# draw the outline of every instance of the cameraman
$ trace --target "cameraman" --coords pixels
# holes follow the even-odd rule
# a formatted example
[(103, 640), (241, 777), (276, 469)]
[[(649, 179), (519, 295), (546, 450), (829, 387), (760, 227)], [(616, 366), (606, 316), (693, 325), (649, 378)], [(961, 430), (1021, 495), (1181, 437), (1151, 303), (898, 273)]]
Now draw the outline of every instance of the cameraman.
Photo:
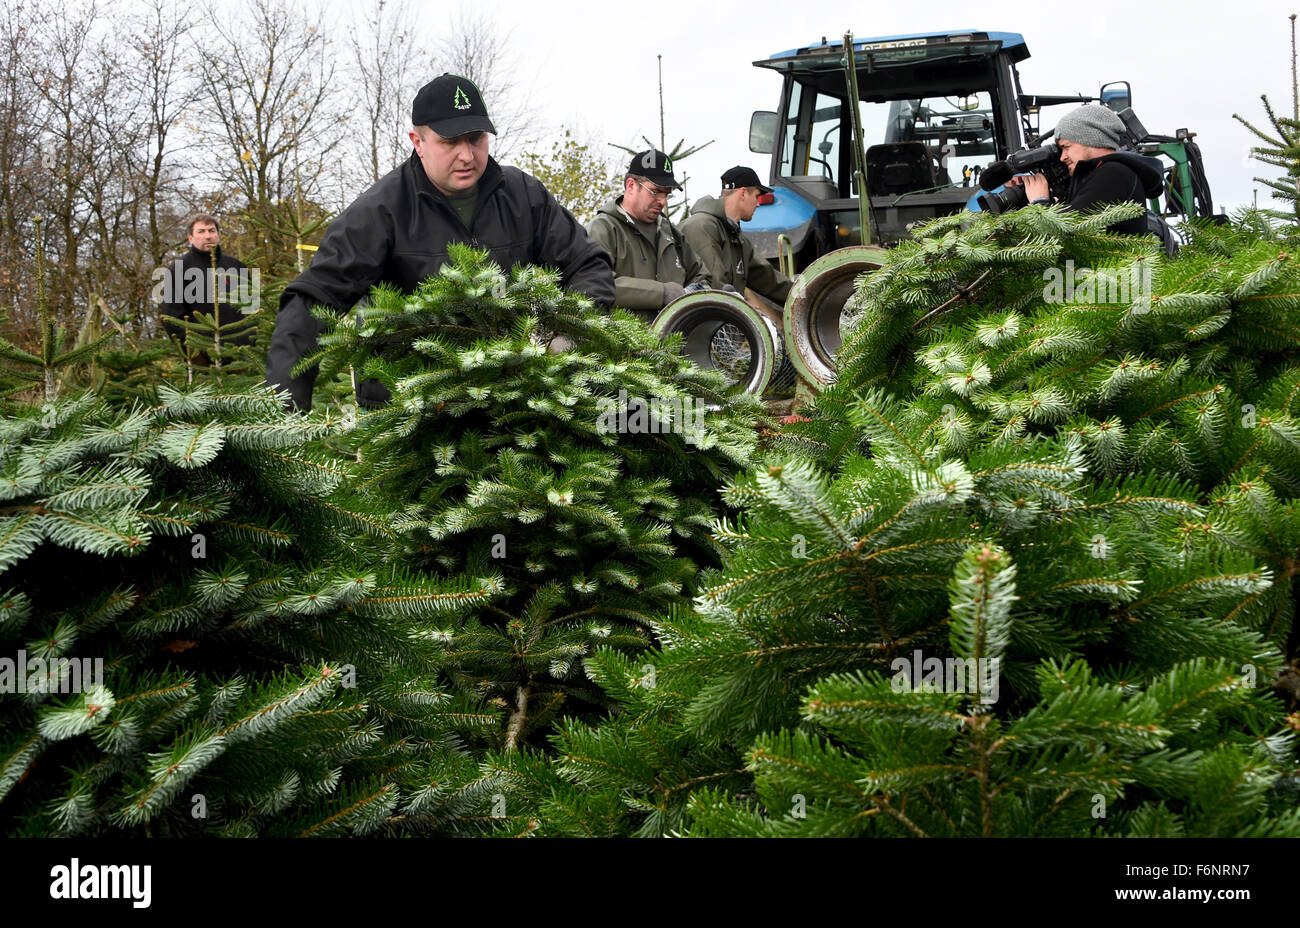
[[(1107, 107), (1089, 104), (1067, 114), (1056, 123), (1054, 138), (1061, 151), (1060, 160), (1066, 164), (1071, 178), (1064, 204), (1073, 210), (1084, 211), (1112, 203), (1129, 201), (1145, 205), (1147, 201), (1163, 194), (1163, 174), (1160, 161), (1133, 152), (1116, 150), (1124, 143), (1125, 127), (1119, 116)], [(1048, 204), (1052, 202), (1047, 178), (1040, 174), (1013, 177), (1005, 183), (1009, 186), (1023, 185), (1030, 203)], [(1145, 215), (1109, 225), (1108, 231), (1139, 235), (1151, 232)]]

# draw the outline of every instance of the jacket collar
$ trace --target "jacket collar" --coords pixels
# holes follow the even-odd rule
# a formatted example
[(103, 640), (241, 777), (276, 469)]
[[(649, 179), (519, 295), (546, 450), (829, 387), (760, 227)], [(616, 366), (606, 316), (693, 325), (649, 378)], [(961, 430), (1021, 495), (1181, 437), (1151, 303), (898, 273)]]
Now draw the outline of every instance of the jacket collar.
[(214, 245), (211, 252), (201, 251), (191, 244), (189, 247), (189, 256), (193, 257), (205, 263), (210, 263), (211, 259), (210, 254), (215, 253), (217, 260), (220, 261), (222, 257), (222, 253), (220, 245)]
[(725, 201), (720, 197), (714, 197), (710, 195), (706, 195), (696, 202), (693, 211), (716, 217), (728, 227), (739, 232), (739, 223), (728, 216), (725, 210)]
[(1160, 196), (1164, 190), (1162, 165), (1159, 160), (1133, 152), (1120, 150), (1092, 159), (1086, 159), (1077, 163), (1071, 179), (1072, 186), (1078, 184), (1102, 163), (1113, 161), (1123, 164), (1135, 173), (1148, 198)]
[(1074, 176), (1080, 178), (1086, 176), (1102, 163), (1112, 157), (1114, 153), (1111, 153), (1094, 158), (1082, 160), (1076, 163), (1075, 167)]
[[(417, 154), (413, 151), (406, 164), (407, 169), (412, 173), (417, 196), (428, 196), (435, 202), (450, 205), (446, 197), (429, 179)], [(477, 185), (478, 195), (482, 198), (488, 195), (504, 182), (504, 174), (499, 164), (489, 154), (486, 167)]]

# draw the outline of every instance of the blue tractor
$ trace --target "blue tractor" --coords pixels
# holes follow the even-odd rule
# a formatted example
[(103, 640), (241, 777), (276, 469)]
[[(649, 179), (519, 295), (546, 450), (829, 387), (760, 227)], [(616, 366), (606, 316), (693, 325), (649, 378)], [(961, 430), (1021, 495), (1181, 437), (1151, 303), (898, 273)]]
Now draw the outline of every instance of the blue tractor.
[[(759, 209), (745, 228), (761, 255), (777, 257), (779, 235), (785, 235), (797, 270), (828, 251), (851, 244), (886, 244), (905, 236), (910, 223), (961, 210), (976, 190), (979, 170), (1026, 144), (1026, 129), (1016, 64), (1030, 56), (1022, 35), (968, 30), (856, 40), (852, 44), (858, 100), (850, 107), (844, 42), (826, 41), (780, 52), (753, 63), (783, 76), (778, 111), (753, 113), (750, 128), (750, 150), (771, 155), (770, 172), (774, 202)], [(864, 165), (869, 192), (871, 235), (862, 235), (858, 176)], [(854, 118), (861, 125), (863, 165), (856, 156)]]
[[(1131, 118), (1129, 83), (1106, 83), (1097, 96), (1036, 96), (1023, 93), (1016, 65), (1031, 55), (1019, 33), (959, 30), (854, 40), (851, 35), (779, 52), (753, 64), (776, 71), (782, 79), (778, 108), (751, 116), (750, 151), (770, 155), (770, 198), (743, 227), (761, 257), (779, 262), (788, 275), (800, 274), (783, 314), (785, 348), (803, 384), (814, 391), (834, 379), (834, 353), (841, 343), (841, 311), (858, 275), (880, 264), (879, 248), (905, 237), (914, 223), (965, 209), (979, 191), (980, 174), (989, 164), (1040, 141), (1038, 122), (1041, 107), (1099, 101)], [(1209, 215), (1209, 192), (1191, 133), (1180, 129), (1177, 138), (1148, 137), (1134, 148), (1170, 157), (1167, 203), (1156, 208), (1165, 214)]]

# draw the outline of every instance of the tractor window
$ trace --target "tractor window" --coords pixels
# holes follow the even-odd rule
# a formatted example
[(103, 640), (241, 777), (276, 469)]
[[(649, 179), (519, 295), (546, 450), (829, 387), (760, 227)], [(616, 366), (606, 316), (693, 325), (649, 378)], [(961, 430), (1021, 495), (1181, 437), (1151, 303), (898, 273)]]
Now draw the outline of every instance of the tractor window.
[[(925, 170), (898, 173), (898, 187), (917, 189), (949, 185), (972, 186), (978, 181), (974, 168), (981, 168), (996, 158), (994, 115), (990, 92), (980, 91), (972, 94), (860, 103), (860, 110), (869, 163), (872, 159), (870, 146), (880, 146), (880, 159), (897, 164), (912, 156), (908, 152), (924, 150)], [(891, 188), (880, 189), (872, 182), (874, 192), (902, 192)], [(968, 179), (963, 172), (968, 169), (972, 172)], [(895, 146), (887, 151), (883, 146)]]
[(841, 98), (818, 92), (812, 117), (806, 169), (800, 173), (810, 176), (820, 176), (835, 184), (840, 184), (841, 162), (840, 157), (844, 106)]
[[(954, 186), (978, 186), (978, 171), (997, 157), (995, 115), (989, 90), (977, 90), (967, 93), (955, 92), (949, 95), (859, 102), (868, 172), (873, 195), (898, 195)], [(834, 186), (842, 197), (857, 196), (850, 134), (844, 98), (792, 80), (785, 114), (779, 172), (782, 176), (823, 180)]]
[(842, 143), (848, 136), (843, 126), (844, 98), (814, 91), (795, 81), (791, 86), (784, 122), (785, 127), (780, 160), (780, 175), (823, 179), (841, 188), (842, 195), (841, 173)]
[(784, 121), (784, 135), (781, 149), (780, 174), (786, 176), (796, 173), (791, 166), (795, 160), (795, 152), (797, 137), (797, 128), (801, 106), (803, 85), (795, 82), (791, 84), (789, 103)]

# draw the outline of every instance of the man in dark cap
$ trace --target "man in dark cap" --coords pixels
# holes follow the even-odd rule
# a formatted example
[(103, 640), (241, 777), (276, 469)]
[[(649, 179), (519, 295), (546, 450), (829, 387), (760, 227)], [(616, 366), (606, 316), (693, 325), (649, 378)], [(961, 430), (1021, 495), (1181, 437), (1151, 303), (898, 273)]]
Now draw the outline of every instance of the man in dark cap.
[(690, 289), (702, 289), (708, 287), (708, 274), (678, 231), (663, 213), (670, 193), (681, 186), (674, 177), (671, 159), (660, 150), (648, 150), (634, 155), (625, 178), (623, 194), (605, 204), (588, 226), (589, 233), (613, 258), (617, 305), (633, 311), (649, 322), (660, 309)]
[[(285, 288), (268, 354), (267, 383), (289, 391), (297, 409), (310, 409), (315, 370), (291, 378), (290, 369), (316, 347), (320, 328), (309, 312), (314, 304), (346, 313), (378, 283), (390, 284), (408, 292), (448, 262), (447, 247), (457, 242), (488, 250), (494, 262), (507, 269), (519, 263), (558, 268), (564, 288), (583, 293), (599, 306), (613, 305), (615, 292), (609, 256), (535, 178), (511, 166), (500, 166), (489, 154), (488, 133), (496, 134), (477, 86), (465, 77), (445, 74), (422, 87), (412, 105), (412, 156), (362, 194), (330, 225), (309, 268)], [(370, 407), (388, 400), (385, 387), (373, 380), (358, 384), (358, 401)]]
[[(1117, 151), (1124, 145), (1125, 127), (1119, 116), (1108, 107), (1090, 104), (1067, 113), (1057, 123), (1053, 132), (1056, 143), (1061, 150), (1060, 160), (1067, 165), (1071, 180), (1065, 203), (1073, 210), (1084, 211), (1119, 202), (1144, 203), (1163, 194), (1163, 174), (1159, 160), (1128, 151)], [(1041, 173), (1011, 178), (1007, 185), (1023, 184), (1030, 203), (1051, 203), (1048, 181)], [(1152, 231), (1144, 215), (1109, 226), (1110, 231), (1131, 234), (1145, 234)]]
[(752, 219), (761, 195), (773, 190), (762, 184), (754, 169), (737, 165), (722, 174), (721, 199), (706, 196), (697, 201), (689, 217), (681, 223), (681, 234), (707, 270), (714, 288), (734, 290), (743, 295), (747, 287), (783, 306), (793, 282), (755, 254), (752, 244), (742, 233), (740, 223)]

